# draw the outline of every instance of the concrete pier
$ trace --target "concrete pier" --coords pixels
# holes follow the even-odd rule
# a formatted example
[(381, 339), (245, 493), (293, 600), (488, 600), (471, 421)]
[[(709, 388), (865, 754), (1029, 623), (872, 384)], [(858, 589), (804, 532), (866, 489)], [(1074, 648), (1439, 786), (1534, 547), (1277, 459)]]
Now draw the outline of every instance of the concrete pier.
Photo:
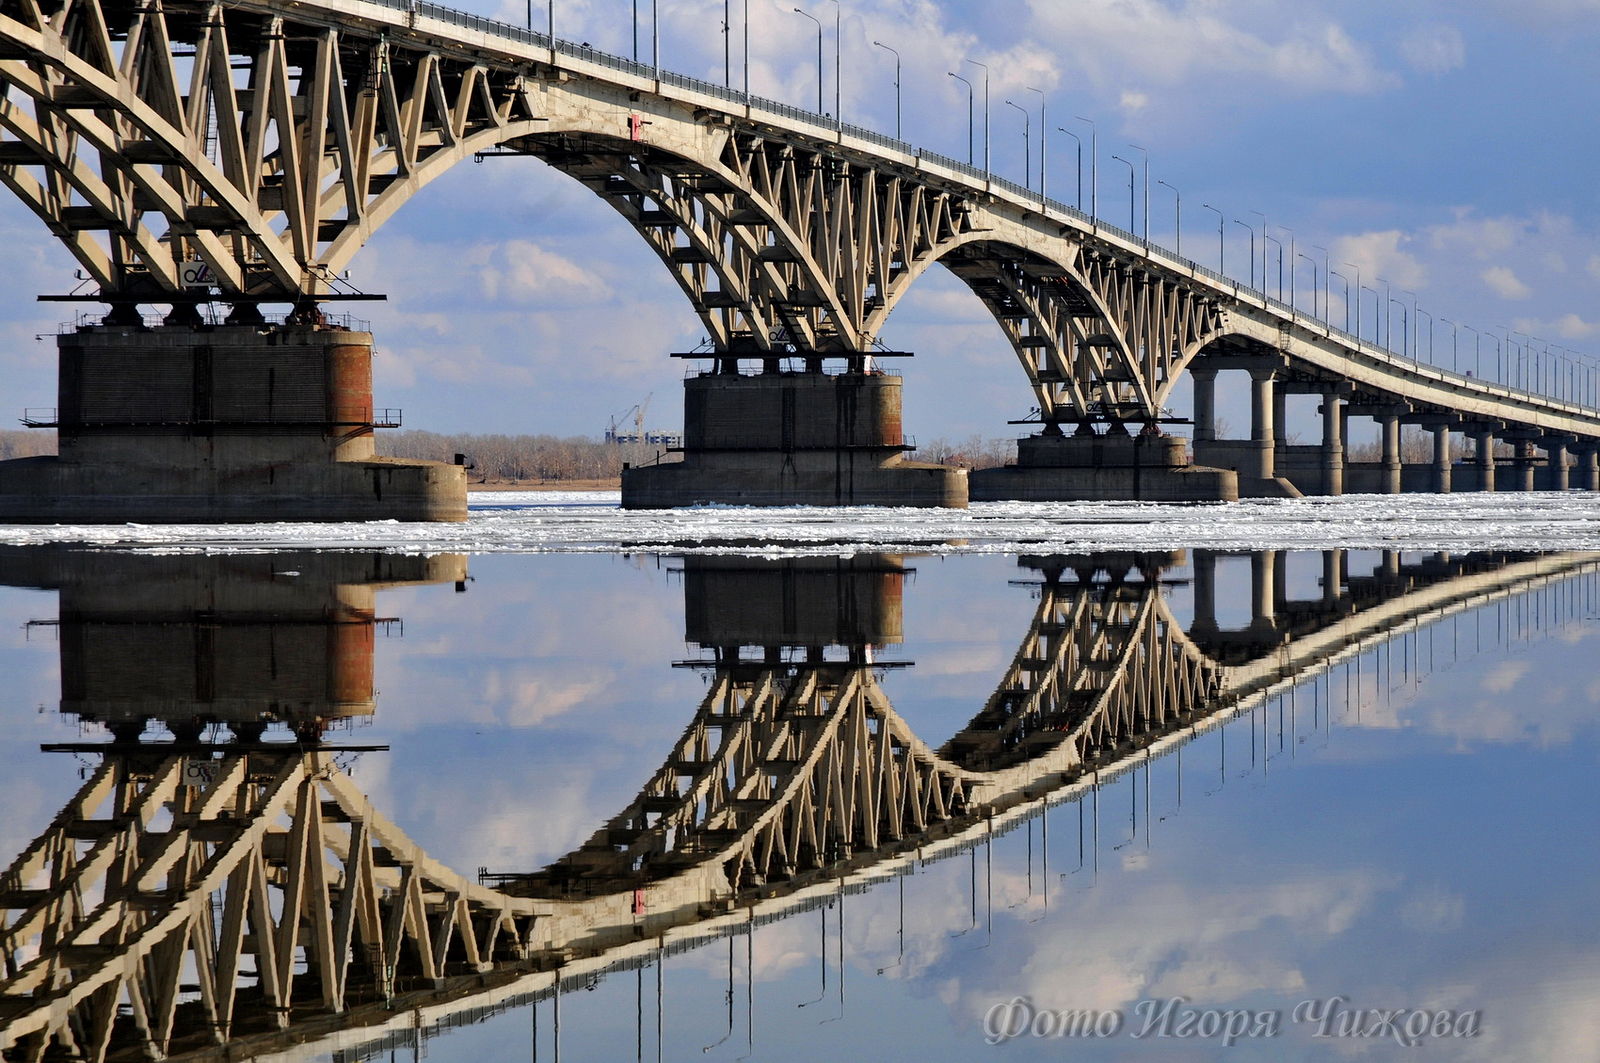
[(1187, 440), (1180, 437), (1117, 431), (1101, 434), (1083, 432), (1071, 436), (1048, 432), (1018, 440), (1018, 463), (971, 473), (971, 496), (974, 501), (1016, 500), (1033, 501), (1113, 501), (1117, 500), (1188, 501), (1233, 501), (1239, 499), (1239, 475), (1232, 470), (1191, 465), (1187, 451)]
[(86, 326), (59, 338), (58, 406), (50, 416), (36, 416), (29, 422), (58, 431), (59, 456), (0, 462), (0, 521), (34, 523), (211, 522), (380, 520), (458, 521), (466, 519), (465, 469), (439, 463), (378, 458), (373, 431), (391, 420), (374, 414), (371, 381), (372, 336), (367, 332), (317, 325), (252, 325)]
[(852, 505), (964, 508), (968, 500), (966, 470), (905, 460), (901, 417), (901, 377), (867, 370), (835, 375), (812, 371), (745, 374), (718, 371), (686, 380), (684, 461), (625, 469), (622, 476), (622, 507), (643, 509), (719, 503), (751, 506)]

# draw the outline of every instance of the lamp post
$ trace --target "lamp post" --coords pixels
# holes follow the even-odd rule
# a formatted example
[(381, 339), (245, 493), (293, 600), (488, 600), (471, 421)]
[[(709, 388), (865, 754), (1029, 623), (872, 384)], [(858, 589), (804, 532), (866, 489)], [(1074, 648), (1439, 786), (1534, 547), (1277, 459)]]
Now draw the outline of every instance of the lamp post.
[(1470, 326), (1462, 325), (1461, 327), (1473, 333), (1474, 335), (1474, 365), (1475, 375), (1481, 378), (1481, 334), (1477, 329)]
[(660, 55), (659, 8), (659, 0), (651, 0), (652, 67), (654, 79), (659, 82), (661, 66)]
[(1360, 267), (1347, 261), (1343, 263), (1353, 271), (1357, 291), (1356, 296), (1355, 336), (1359, 345), (1361, 339), (1360, 310)]
[[(1413, 306), (1413, 311), (1416, 318), (1426, 317), (1428, 321), (1428, 361), (1432, 366), (1434, 356), (1433, 333), (1433, 319), (1431, 313), (1417, 306)], [(1414, 342), (1414, 359), (1420, 356), (1420, 321), (1417, 321), (1416, 326), (1418, 339)]]
[(1143, 163), (1142, 168), (1143, 182), (1143, 219), (1142, 236), (1145, 247), (1149, 248), (1149, 191), (1150, 187), (1148, 153), (1146, 149), (1138, 145), (1131, 144), (1128, 146), (1141, 152)]
[[(1344, 284), (1343, 302), (1345, 310), (1345, 324), (1344, 328), (1347, 333), (1351, 330), (1350, 279), (1339, 272), (1329, 270), (1330, 276), (1338, 276)], [(1324, 306), (1326, 311), (1329, 306), (1328, 302), (1325, 298)]]
[(1255, 267), (1256, 263), (1255, 244), (1255, 230), (1251, 225), (1235, 218), (1234, 223), (1246, 228), (1249, 238), (1249, 282), (1251, 290), (1256, 290), (1256, 280)]
[(1265, 243), (1270, 242), (1276, 245), (1278, 250), (1278, 257), (1277, 300), (1281, 303), (1283, 299), (1283, 279), (1284, 249), (1280, 239), (1263, 232), (1263, 288), (1265, 288), (1266, 256)]
[(1313, 304), (1312, 313), (1314, 317), (1318, 317), (1317, 302), (1317, 296), (1320, 286), (1317, 262), (1309, 256), (1304, 253), (1297, 253), (1297, 260), (1303, 259), (1309, 263), (1313, 270)]
[(1112, 158), (1129, 166), (1130, 170), (1129, 186), (1130, 196), (1130, 221), (1129, 232), (1131, 236), (1137, 227), (1136, 214), (1136, 184), (1135, 180), (1136, 168), (1134, 164), (1118, 155), (1113, 154)]
[(1083, 121), (1091, 127), (1091, 152), (1090, 213), (1092, 218), (1098, 219), (1098, 176), (1097, 126), (1092, 120), (1081, 116), (1075, 116), (1076, 120)]
[[(1404, 289), (1397, 289), (1404, 295), (1410, 296), (1410, 314), (1404, 321), (1409, 321), (1410, 351), (1410, 356), (1414, 362), (1419, 358), (1420, 340), (1417, 331), (1419, 327), (1417, 319), (1417, 297), (1414, 292)], [(1403, 347), (1405, 338), (1403, 335)]]
[(1042, 202), (1048, 202), (1047, 173), (1048, 128), (1047, 111), (1047, 97), (1043, 90), (1027, 86), (1027, 91), (1038, 94), (1040, 98), (1040, 126), (1041, 130), (1039, 163), (1040, 169), (1040, 190)]
[(972, 83), (964, 77), (953, 72), (947, 72), (949, 76), (963, 83), (967, 87), (969, 99), (968, 114), (968, 166), (974, 166), (974, 89)]
[(1370, 288), (1360, 285), (1358, 277), (1357, 303), (1358, 305), (1358, 316), (1357, 325), (1359, 331), (1360, 299), (1360, 293), (1365, 291), (1374, 294), (1375, 300), (1374, 331), (1373, 344), (1377, 343), (1377, 334), (1380, 315), (1378, 311), (1378, 298), (1380, 294), (1375, 288)]
[(1175, 253), (1181, 258), (1182, 254), (1181, 241), (1181, 194), (1177, 188), (1164, 180), (1158, 178), (1157, 183), (1166, 187), (1174, 192), (1175, 200)]
[(1327, 249), (1317, 245), (1311, 245), (1313, 249), (1322, 252), (1322, 297), (1323, 319), (1326, 324), (1331, 316), (1331, 305), (1329, 296), (1330, 292), (1329, 253)]
[(842, 0), (832, 0), (835, 4), (835, 122), (836, 130), (842, 130)]
[(1077, 191), (1075, 205), (1081, 213), (1083, 209), (1083, 174), (1082, 161), (1083, 147), (1081, 138), (1076, 134), (1062, 127), (1057, 127), (1057, 131), (1061, 132), (1073, 138), (1076, 145), (1076, 187)]
[(1390, 293), (1390, 282), (1379, 276), (1377, 280), (1385, 285), (1383, 294), (1386, 302), (1382, 310), (1382, 316), (1384, 320), (1384, 347), (1392, 354), (1392, 307), (1388, 304), (1393, 302)]
[(984, 71), (983, 89), (984, 111), (984, 132), (983, 136), (984, 156), (984, 171), (986, 175), (991, 174), (990, 107), (990, 72), (986, 64), (968, 58), (964, 61), (980, 68)]
[(1219, 275), (1225, 275), (1225, 216), (1222, 211), (1208, 204), (1202, 203), (1203, 209), (1207, 209), (1216, 213), (1218, 217), (1218, 234), (1219, 262), (1218, 271)]
[(1247, 211), (1262, 218), (1261, 227), (1262, 236), (1261, 247), (1261, 291), (1264, 296), (1266, 292), (1267, 266), (1267, 219), (1264, 213), (1256, 210)]
[(747, 108), (749, 104), (750, 92), (750, 33), (749, 0), (742, 0), (742, 50), (743, 72), (743, 92)]
[(724, 38), (725, 82), (725, 87), (731, 89), (731, 0), (724, 0), (724, 15), (722, 25), (722, 34)]
[[(1292, 311), (1296, 309), (1296, 274), (1297, 268), (1295, 238), (1293, 230), (1280, 225), (1279, 230), (1290, 235), (1290, 243), (1287, 251), (1289, 270), (1289, 305)], [(1281, 289), (1281, 279), (1282, 257), (1284, 253), (1284, 247), (1280, 242), (1280, 299), (1282, 298)]]
[(1445, 319), (1441, 317), (1440, 322), (1450, 325), (1452, 332), (1452, 361), (1451, 368), (1452, 372), (1457, 372), (1459, 360), (1458, 345), (1458, 324), (1449, 319)]
[(637, 64), (639, 57), (639, 0), (632, 0), (632, 60)]
[(1031, 189), (1031, 125), (1029, 112), (1025, 108), (1006, 98), (1003, 103), (1017, 110), (1022, 114), (1024, 121), (1023, 137), (1024, 141), (1024, 187)]
[(1408, 352), (1406, 338), (1409, 334), (1410, 322), (1410, 314), (1406, 303), (1401, 300), (1395, 300), (1390, 296), (1386, 316), (1391, 318), (1393, 306), (1399, 306), (1402, 310), (1402, 348), (1401, 355), (1414, 361), (1414, 356)]
[(897, 50), (879, 41), (873, 41), (874, 46), (881, 48), (893, 54), (895, 62), (895, 77), (894, 81), (895, 93), (895, 135), (897, 140), (903, 141), (902, 127), (901, 56)]
[(824, 83), (823, 46), (823, 31), (821, 21), (813, 15), (795, 6), (792, 11), (812, 21), (817, 27), (817, 75), (818, 79), (816, 112), (820, 117), (824, 112)]

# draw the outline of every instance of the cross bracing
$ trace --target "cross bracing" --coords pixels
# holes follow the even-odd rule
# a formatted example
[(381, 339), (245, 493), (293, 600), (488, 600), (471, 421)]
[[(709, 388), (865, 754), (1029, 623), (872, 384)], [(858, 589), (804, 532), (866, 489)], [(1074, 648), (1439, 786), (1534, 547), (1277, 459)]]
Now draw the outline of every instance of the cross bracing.
[[(993, 312), (1023, 368), (1043, 423), (1158, 422), (1186, 367), (1218, 346), (1287, 360), (1300, 369), (1406, 405), (1415, 418), (1452, 417), (1588, 439), (1600, 437), (1600, 417), (1567, 394), (1559, 400), (1437, 368), (1385, 350), (1064, 205), (965, 165), (836, 121), (431, 4), (381, 0), (244, 0), (0, 0), (0, 179), (41, 218), (115, 307), (153, 301), (183, 309), (201, 296), (234, 304), (245, 320), (260, 301), (307, 303), (330, 294), (367, 240), (423, 187), (459, 163), (490, 154), (531, 154), (573, 175), (613, 205), (659, 255), (702, 320), (718, 354), (748, 357), (870, 355), (902, 295), (935, 262), (951, 267)], [(199, 288), (185, 287), (199, 265), (210, 271)]]

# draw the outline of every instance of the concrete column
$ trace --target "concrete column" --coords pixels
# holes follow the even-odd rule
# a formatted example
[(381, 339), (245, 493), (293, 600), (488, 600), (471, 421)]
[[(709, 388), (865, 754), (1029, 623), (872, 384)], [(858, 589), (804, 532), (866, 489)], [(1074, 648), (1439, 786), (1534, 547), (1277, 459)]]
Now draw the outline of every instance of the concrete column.
[(1434, 489), (1440, 493), (1450, 493), (1452, 489), (1452, 461), (1450, 428), (1448, 424), (1441, 424), (1433, 427), (1434, 439)]
[(1399, 494), (1402, 489), (1402, 468), (1400, 452), (1400, 428), (1399, 415), (1395, 413), (1383, 413), (1378, 419), (1381, 428), (1383, 473), (1381, 492), (1388, 494)]
[(1251, 629), (1255, 631), (1272, 631), (1276, 630), (1275, 615), (1278, 551), (1260, 550), (1251, 553), (1251, 566), (1252, 610)]
[(1578, 450), (1582, 489), (1592, 492), (1600, 491), (1600, 443), (1589, 440), (1580, 442)]
[(1216, 369), (1199, 369), (1191, 368), (1190, 373), (1193, 384), (1194, 408), (1194, 430), (1193, 437), (1196, 442), (1215, 440), (1215, 384), (1217, 373)]
[(1495, 445), (1495, 435), (1493, 429), (1480, 429), (1475, 435), (1477, 455), (1475, 460), (1481, 475), (1481, 491), (1492, 492), (1496, 490), (1494, 449)]
[(1254, 474), (1260, 479), (1271, 479), (1275, 477), (1275, 451), (1278, 431), (1274, 417), (1278, 406), (1275, 384), (1276, 369), (1254, 370), (1250, 372), (1252, 383), (1252, 442), (1257, 452), (1257, 467)]
[(1330, 390), (1324, 394), (1322, 409), (1323, 417), (1323, 432), (1322, 459), (1324, 492), (1334, 497), (1343, 493), (1344, 452), (1343, 437), (1343, 399)]
[(1330, 608), (1335, 607), (1342, 597), (1345, 551), (1338, 549), (1322, 551), (1322, 594), (1323, 602)]
[(1218, 630), (1215, 615), (1216, 600), (1215, 591), (1216, 553), (1208, 550), (1196, 550), (1193, 554), (1193, 610), (1194, 618), (1191, 630), (1196, 633), (1214, 633)]
[(1287, 420), (1286, 407), (1287, 393), (1282, 389), (1277, 389), (1274, 385), (1273, 408), (1274, 442), (1274, 459), (1275, 467), (1282, 462), (1284, 448), (1287, 446), (1286, 431)]
[(1546, 484), (1548, 489), (1558, 491), (1568, 491), (1570, 483), (1568, 460), (1569, 446), (1572, 441), (1565, 436), (1546, 437), (1545, 443), (1548, 465)]
[(1522, 439), (1515, 442), (1519, 488), (1522, 492), (1531, 492), (1535, 490), (1534, 442), (1530, 440)]

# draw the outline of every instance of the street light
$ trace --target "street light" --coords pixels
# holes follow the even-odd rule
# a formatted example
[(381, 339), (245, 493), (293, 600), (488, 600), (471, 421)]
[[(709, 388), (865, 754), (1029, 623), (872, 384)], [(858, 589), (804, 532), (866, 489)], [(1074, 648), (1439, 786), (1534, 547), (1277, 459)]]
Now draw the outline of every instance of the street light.
[(817, 64), (818, 76), (816, 113), (820, 116), (824, 114), (824, 81), (825, 83), (823, 60), (823, 31), (821, 22), (817, 17), (795, 6), (792, 11), (814, 22), (817, 28)]
[(1040, 95), (1040, 120), (1041, 136), (1040, 161), (1041, 201), (1048, 202), (1047, 177), (1048, 121), (1047, 116), (1047, 97), (1043, 90), (1027, 86), (1027, 91)]
[(1174, 192), (1175, 200), (1175, 253), (1180, 259), (1182, 254), (1181, 243), (1181, 195), (1176, 187), (1162, 179), (1158, 179), (1157, 183), (1168, 188)]
[(1127, 145), (1141, 152), (1143, 160), (1142, 170), (1143, 176), (1143, 242), (1147, 249), (1149, 245), (1149, 191), (1150, 185), (1149, 174), (1148, 151), (1142, 147), (1134, 144)]
[[(1433, 319), (1430, 312), (1424, 310), (1418, 306), (1413, 306), (1413, 312), (1418, 317), (1426, 317), (1429, 323), (1428, 334), (1429, 342), (1428, 346), (1429, 364), (1433, 364), (1434, 353), (1433, 336)], [(1414, 358), (1420, 355), (1420, 322), (1416, 322), (1418, 338), (1414, 345)]]
[(1215, 212), (1218, 217), (1219, 260), (1218, 275), (1225, 275), (1225, 216), (1221, 210), (1210, 205), (1202, 203), (1203, 208)]
[(1112, 158), (1129, 166), (1130, 170), (1129, 188), (1130, 192), (1130, 219), (1129, 234), (1132, 235), (1137, 227), (1136, 216), (1136, 185), (1135, 180), (1136, 168), (1134, 164), (1118, 155), (1113, 154)]
[(1081, 213), (1083, 209), (1083, 176), (1082, 159), (1083, 147), (1081, 138), (1076, 134), (1062, 127), (1057, 127), (1057, 131), (1061, 132), (1073, 138), (1076, 144), (1076, 185), (1077, 191), (1075, 205)]
[(1081, 116), (1075, 116), (1076, 120), (1083, 121), (1091, 127), (1091, 169), (1090, 196), (1091, 204), (1090, 213), (1092, 218), (1098, 219), (1098, 176), (1097, 126), (1091, 119)]
[(834, 113), (836, 130), (842, 130), (842, 0), (832, 0), (835, 4), (835, 108)]
[(1022, 114), (1024, 121), (1024, 187), (1031, 189), (1031, 135), (1030, 128), (1031, 124), (1029, 112), (1025, 108), (1006, 98), (1003, 102), (1017, 110)]
[(1278, 250), (1278, 261), (1277, 300), (1281, 303), (1283, 299), (1283, 279), (1284, 249), (1281, 241), (1277, 238), (1268, 234), (1264, 230), (1263, 237), (1263, 288), (1265, 288), (1266, 258), (1265, 242), (1270, 242), (1276, 245)]
[(1261, 247), (1261, 292), (1264, 297), (1266, 293), (1267, 265), (1267, 219), (1264, 213), (1256, 210), (1247, 211), (1262, 218), (1261, 227), (1262, 236)]
[(1255, 267), (1256, 263), (1255, 244), (1255, 230), (1251, 225), (1235, 218), (1234, 223), (1246, 228), (1249, 235), (1249, 260), (1250, 266), (1249, 283), (1252, 291), (1256, 291), (1256, 280)]
[(1356, 299), (1355, 335), (1358, 345), (1361, 339), (1360, 326), (1361, 322), (1360, 313), (1360, 267), (1345, 260), (1344, 264), (1353, 270), (1357, 292)]
[(968, 58), (963, 60), (984, 70), (983, 94), (984, 104), (984, 132), (983, 141), (985, 162), (984, 171), (986, 175), (991, 174), (990, 131), (990, 72), (986, 64)]
[(1316, 261), (1304, 253), (1296, 252), (1297, 259), (1303, 259), (1309, 263), (1313, 270), (1313, 304), (1312, 313), (1314, 317), (1318, 317), (1317, 304), (1317, 296), (1320, 286), (1318, 271), (1318, 265)]
[(1470, 326), (1462, 325), (1461, 327), (1466, 329), (1474, 334), (1474, 365), (1475, 375), (1481, 378), (1482, 374), (1481, 369), (1481, 334), (1477, 329)]
[(903, 141), (902, 128), (901, 55), (896, 49), (875, 40), (874, 45), (893, 54), (895, 61), (895, 117), (896, 141)]
[[(1296, 310), (1296, 272), (1297, 268), (1295, 238), (1294, 231), (1279, 224), (1280, 231), (1290, 234), (1291, 239), (1288, 249), (1289, 279), (1289, 305), (1292, 310)], [(1281, 289), (1281, 277), (1282, 257), (1284, 250), (1283, 246), (1280, 242), (1280, 299), (1282, 298)]]
[(968, 142), (968, 166), (974, 166), (974, 91), (972, 83), (964, 77), (953, 72), (947, 72), (949, 76), (963, 83), (967, 87), (969, 98), (968, 115), (969, 119)]
[(1331, 316), (1329, 293), (1331, 283), (1329, 271), (1330, 267), (1328, 250), (1320, 245), (1311, 245), (1313, 249), (1322, 252), (1322, 295), (1323, 319), (1326, 324)]
[[(1343, 301), (1345, 310), (1345, 332), (1351, 332), (1350, 282), (1349, 278), (1338, 272), (1329, 270), (1330, 276), (1337, 276), (1342, 280), (1344, 287)], [(1326, 311), (1330, 305), (1325, 297), (1324, 307)]]
[(1459, 360), (1458, 347), (1458, 324), (1449, 319), (1445, 319), (1441, 317), (1440, 322), (1450, 325), (1452, 332), (1452, 363), (1451, 368), (1452, 372), (1457, 372)]

